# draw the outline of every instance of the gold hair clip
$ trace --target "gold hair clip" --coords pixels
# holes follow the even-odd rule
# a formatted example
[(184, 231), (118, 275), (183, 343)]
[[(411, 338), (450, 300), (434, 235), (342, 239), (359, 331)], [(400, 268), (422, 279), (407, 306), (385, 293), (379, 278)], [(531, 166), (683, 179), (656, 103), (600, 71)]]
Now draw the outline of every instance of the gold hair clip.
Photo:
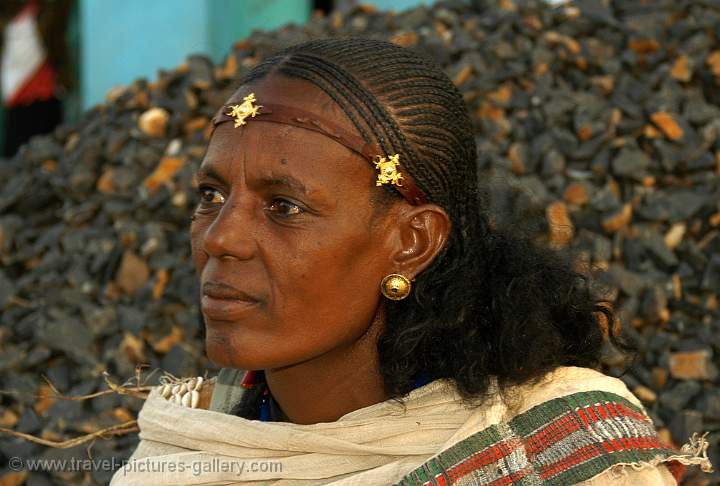
[(253, 104), (256, 100), (254, 93), (250, 93), (249, 95), (243, 98), (243, 103), (238, 105), (232, 105), (229, 107), (231, 111), (225, 115), (235, 118), (234, 128), (236, 128), (246, 124), (245, 120), (248, 116), (255, 117), (258, 112), (257, 110), (263, 106), (259, 105), (254, 106)]
[(401, 187), (400, 181), (403, 180), (402, 174), (396, 169), (399, 164), (399, 153), (388, 157), (387, 159), (379, 155), (376, 156), (375, 165), (379, 172), (376, 182), (376, 186), (380, 186), (389, 183)]

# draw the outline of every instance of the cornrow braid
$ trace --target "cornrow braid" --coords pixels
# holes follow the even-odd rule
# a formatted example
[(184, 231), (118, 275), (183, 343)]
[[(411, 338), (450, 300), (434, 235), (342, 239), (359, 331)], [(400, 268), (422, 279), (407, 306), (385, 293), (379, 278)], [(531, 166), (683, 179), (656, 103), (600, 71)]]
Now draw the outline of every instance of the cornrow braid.
[[(338, 81), (342, 77), (343, 83), (349, 88), (349, 92), (353, 93), (358, 97), (365, 107), (369, 109), (372, 117), (371, 126), (380, 128), (383, 134), (378, 132), (375, 135), (381, 143), (384, 152), (399, 151), (403, 152), (405, 156), (414, 157), (413, 149), (408, 145), (395, 121), (373, 95), (359, 82), (353, 76), (349, 76), (341, 70), (330, 64), (328, 69), (338, 74)], [(382, 145), (383, 140), (388, 140), (389, 146)], [(378, 119), (383, 121), (379, 124), (373, 122)]]
[[(403, 165), (431, 202), (445, 208), (452, 222), (448, 243), (428, 268), (416, 277), (411, 298), (385, 302), (385, 328), (377, 343), (380, 369), (388, 397), (401, 398), (414, 387), (416, 377), (421, 373), (432, 379), (448, 378), (466, 400), (483, 399), (493, 377), (501, 388), (541, 378), (545, 373), (560, 365), (598, 366), (603, 336), (600, 314), (613, 342), (623, 344), (614, 336), (613, 316), (592, 293), (586, 279), (574, 271), (569, 260), (559, 253), (538, 247), (531, 241), (490, 227), (477, 174), (475, 133), (463, 96), (437, 64), (420, 53), (381, 40), (354, 38), (317, 39), (289, 47), (258, 64), (242, 81), (243, 85), (274, 75), (303, 79), (327, 94), (343, 111), (366, 143), (377, 143), (385, 153), (400, 153)], [(372, 202), (380, 207), (400, 198), (400, 194), (384, 185)]]
[[(393, 146), (397, 146), (402, 144), (398, 133), (391, 130), (387, 130), (387, 124), (384, 123), (378, 124), (372, 122), (376, 119), (381, 119), (387, 121), (389, 118), (386, 112), (378, 105), (373, 96), (364, 89), (364, 87), (353, 78), (342, 71), (316, 57), (312, 57), (313, 63), (309, 65), (315, 68), (315, 72), (322, 73), (324, 71), (332, 77), (345, 88), (344, 93), (351, 93), (355, 96), (347, 98), (354, 103), (351, 98), (358, 98), (360, 105), (355, 104), (355, 108), (362, 114), (365, 121), (373, 130), (375, 135), (384, 151), (388, 152), (393, 149), (388, 146), (384, 143), (387, 139)], [(293, 67), (292, 61), (281, 67), (280, 72), (286, 73), (285, 68)], [(303, 56), (297, 56), (300, 61)], [(378, 127), (383, 131), (376, 131)]]

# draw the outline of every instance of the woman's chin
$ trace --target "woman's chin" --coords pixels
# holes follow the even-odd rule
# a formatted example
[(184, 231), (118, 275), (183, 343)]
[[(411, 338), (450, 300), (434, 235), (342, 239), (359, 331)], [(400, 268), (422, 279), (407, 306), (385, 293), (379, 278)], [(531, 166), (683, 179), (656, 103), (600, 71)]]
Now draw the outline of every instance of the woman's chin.
[[(212, 327), (208, 326), (206, 330), (206, 336), (205, 343), (207, 356), (212, 362), (218, 366), (232, 368), (238, 367), (236, 362), (245, 360), (240, 359), (240, 351), (236, 350), (234, 344), (227, 334)], [(250, 368), (240, 368), (243, 369), (252, 369)]]
[(268, 361), (268, 353), (266, 348), (260, 345), (249, 343), (238, 343), (238, 336), (233, 336), (233, 340), (226, 333), (208, 326), (206, 333), (205, 345), (208, 359), (218, 366), (226, 368), (233, 368), (246, 370), (257, 369), (263, 369), (272, 365), (272, 361)]

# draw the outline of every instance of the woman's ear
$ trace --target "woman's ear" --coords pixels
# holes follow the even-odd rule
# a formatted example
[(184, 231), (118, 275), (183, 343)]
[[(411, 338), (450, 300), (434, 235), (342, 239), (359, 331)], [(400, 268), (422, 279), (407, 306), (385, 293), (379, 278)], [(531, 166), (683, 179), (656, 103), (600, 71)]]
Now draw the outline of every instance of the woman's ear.
[(401, 273), (411, 279), (415, 277), (428, 267), (439, 254), (448, 241), (451, 227), (450, 218), (442, 208), (432, 203), (419, 206), (405, 206), (399, 218), (399, 233), (398, 246), (393, 255), (393, 264), (397, 267), (394, 271)]

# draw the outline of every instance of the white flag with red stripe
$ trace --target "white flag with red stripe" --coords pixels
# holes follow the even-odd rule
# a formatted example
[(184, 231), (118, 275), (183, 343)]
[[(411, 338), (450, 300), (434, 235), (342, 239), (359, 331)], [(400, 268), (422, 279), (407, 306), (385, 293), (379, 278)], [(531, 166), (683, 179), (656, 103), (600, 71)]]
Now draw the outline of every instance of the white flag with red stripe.
[(19, 12), (7, 26), (5, 30), (2, 57), (0, 70), (1, 76), (1, 87), (4, 104), (9, 107), (34, 101), (47, 99), (53, 95), (54, 89), (54, 72), (47, 62), (45, 49), (42, 43), (37, 23), (38, 5), (32, 0)]

